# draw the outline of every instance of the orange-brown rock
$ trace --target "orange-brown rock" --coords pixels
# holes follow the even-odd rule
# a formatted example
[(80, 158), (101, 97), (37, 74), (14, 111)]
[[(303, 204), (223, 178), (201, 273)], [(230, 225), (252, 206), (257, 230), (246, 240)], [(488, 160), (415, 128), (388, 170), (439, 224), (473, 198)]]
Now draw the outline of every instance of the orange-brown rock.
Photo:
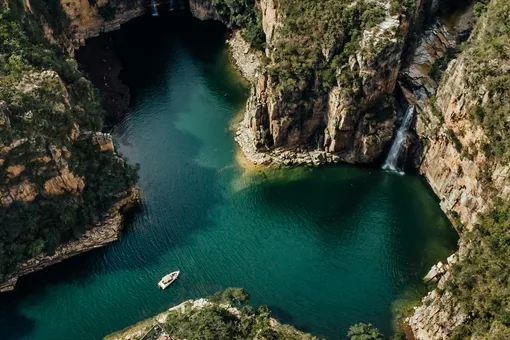
[(7, 167), (7, 172), (11, 178), (18, 176), (25, 168), (25, 166), (23, 165), (11, 165)]
[(25, 179), (24, 181), (18, 184), (11, 186), (7, 188), (0, 188), (0, 201), (3, 206), (8, 206), (14, 202), (17, 201), (31, 202), (35, 199), (37, 195), (36, 186), (32, 183)]
[(45, 182), (43, 194), (46, 195), (60, 195), (65, 192), (69, 192), (76, 195), (81, 193), (84, 189), (85, 185), (82, 178), (76, 176), (72, 173), (66, 168), (64, 168), (59, 175), (50, 179)]

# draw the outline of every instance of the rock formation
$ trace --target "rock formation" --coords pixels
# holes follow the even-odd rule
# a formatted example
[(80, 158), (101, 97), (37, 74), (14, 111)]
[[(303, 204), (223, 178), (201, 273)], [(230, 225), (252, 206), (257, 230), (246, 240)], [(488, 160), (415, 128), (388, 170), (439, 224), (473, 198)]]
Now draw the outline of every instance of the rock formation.
[[(252, 88), (243, 120), (238, 129), (236, 139), (248, 159), (257, 164), (281, 163), (288, 164), (317, 164), (329, 162), (372, 163), (382, 160), (393, 136), (396, 114), (391, 99), (394, 93), (402, 55), (410, 25), (421, 20), (420, 16), (428, 14), (437, 9), (437, 3), (432, 1), (418, 1), (415, 9), (409, 9), (407, 16), (390, 12), (389, 2), (381, 2), (385, 12), (385, 18), (375, 26), (364, 31), (356, 49), (348, 57), (348, 62), (335, 69), (337, 84), (325, 92), (320, 92), (321, 80), (316, 78), (313, 84), (303, 84), (301, 92), (318, 92), (317, 97), (309, 103), (290, 105), (286, 94), (279, 90), (278, 80), (266, 70), (274, 67), (275, 50), (282, 39), (282, 29), (285, 24), (285, 17), (277, 2), (266, 0), (260, 2), (262, 21), (267, 43), (265, 54), (268, 66), (262, 67), (256, 80), (252, 80)], [(323, 48), (322, 53), (327, 61), (333, 58), (344, 47), (341, 39)], [(346, 77), (353, 78), (355, 82), (345, 81)]]
[[(468, 7), (465, 12), (456, 15), (457, 22), (436, 22), (424, 34), (412, 58), (412, 64), (401, 73), (401, 84), (406, 98), (417, 106), (419, 112), (417, 116), (416, 131), (421, 143), (421, 148), (417, 161), (419, 169), (440, 199), (441, 208), (450, 218), (460, 234), (468, 232), (477, 224), (477, 215), (491, 209), (497, 197), (508, 200), (510, 196), (510, 167), (504, 157), (483, 152), (489, 142), (489, 133), (476, 118), (477, 111), (489, 107), (492, 112), (499, 108), (491, 102), (496, 95), (490, 88), (491, 81), (499, 75), (507, 73), (510, 68), (508, 59), (490, 60), (478, 60), (473, 54), (476, 48), (491, 39), (487, 30), (487, 17), (481, 17), (465, 51), (449, 62), (440, 82), (430, 77), (430, 70), (447, 51), (459, 43), (459, 33), (465, 32), (473, 20), (471, 11)], [(425, 279), (438, 280), (437, 288), (426, 296), (407, 321), (417, 339), (448, 339), (453, 330), (468, 319), (468, 315), (460, 307), (454, 295), (446, 288), (452, 274), (450, 269), (458, 257), (462, 260), (470, 256), (469, 246), (461, 239), (458, 254), (448, 259), (447, 263), (434, 266)], [(495, 0), (490, 4), (498, 7), (502, 3)]]
[(68, 242), (58, 247), (52, 255), (46, 254), (41, 254), (18, 265), (18, 268), (14, 275), (9, 276), (6, 281), (0, 284), (0, 293), (10, 291), (14, 289), (17, 282), (20, 277), (45, 268), (51, 265), (61, 262), (70, 257), (101, 247), (118, 239), (123, 228), (123, 216), (121, 212), (123, 211), (138, 200), (138, 192), (133, 188), (124, 199), (116, 203), (110, 210), (104, 220), (88, 229), (80, 238), (74, 241)]
[[(348, 49), (341, 37), (336, 36), (321, 47), (321, 56), (329, 66), (345, 47), (345, 61), (332, 68), (334, 81), (329, 87), (324, 87), (324, 75), (317, 74), (299, 84), (292, 93), (284, 92), (275, 71), (286, 17), (279, 0), (259, 0), (257, 4), (265, 37), (265, 51), (256, 51), (242, 38), (241, 31), (235, 31), (229, 41), (234, 61), (251, 85), (251, 92), (236, 138), (247, 158), (257, 164), (318, 164), (330, 162), (373, 163), (380, 160), (393, 136), (396, 119), (394, 96), (397, 83), (408, 102), (416, 106), (418, 112), (415, 129), (417, 139), (408, 150), (415, 154), (415, 163), (441, 201), (440, 205), (460, 232), (471, 230), (476, 223), (478, 213), (488, 210), (496, 197), (510, 199), (510, 167), (507, 160), (481, 152), (488, 143), (488, 132), (472, 118), (479, 108), (487, 107), (496, 96), (479, 69), (473, 66), (470, 50), (462, 52), (455, 60), (456, 49), (474, 22), (470, 10), (456, 15), (454, 20), (439, 18), (427, 26), (408, 59), (402, 57), (403, 50), (413, 45), (409, 38), (426, 16), (436, 12), (441, 4), (436, 0), (416, 0), (416, 7), (404, 13), (392, 13), (390, 1), (378, 1), (384, 10), (384, 17), (372, 26), (364, 26), (354, 51)], [(0, 165), (4, 171), (5, 183), (0, 188), (0, 204), (8, 208), (16, 202), (31, 203), (41, 198), (63, 195), (80, 196), (87, 185), (84, 175), (71, 168), (72, 151), (65, 145), (39, 144), (32, 138), (18, 136), (0, 144)], [(46, 23), (41, 24), (48, 40), (73, 55), (74, 49), (84, 44), (87, 38), (119, 28), (121, 24), (145, 13), (148, 4), (140, 0), (129, 2), (69, 0), (61, 3), (70, 24), (70, 34), (59, 34)], [(469, 255), (462, 241), (459, 254), (437, 264), (426, 277), (426, 281), (438, 281), (438, 288), (426, 296), (407, 321), (417, 339), (446, 339), (456, 327), (468, 318), (445, 286), (452, 274), (450, 268), (457, 260)], [(135, 198), (134, 190), (122, 194), (105, 216), (105, 220), (91, 228), (79, 239), (58, 247), (54, 255), (40, 254), (18, 266), (18, 272), (0, 287), (0, 291), (12, 289), (18, 277), (116, 239), (121, 229), (120, 209)], [(70, 90), (77, 91), (90, 85), (84, 78), (67, 82), (50, 70), (38, 70), (26, 73), (13, 88), (18, 93), (36, 98), (44, 87), (53, 90), (52, 112), (62, 114), (77, 107), (71, 101)], [(90, 141), (102, 153), (114, 154), (110, 136), (86, 130), (73, 124), (66, 133), (66, 140), (71, 143), (80, 140)], [(219, 13), (210, 0), (191, 0), (186, 4), (194, 16), (203, 20), (219, 20), (230, 26), (229, 18)], [(0, 105), (0, 129), (9, 130), (15, 122), (12, 111), (18, 108), (1, 100)], [(485, 60), (483, 67), (490, 75), (509, 73), (508, 59)], [(37, 151), (28, 162), (22, 163), (9, 156), (28, 147)], [(40, 184), (25, 174), (34, 167), (48, 174)], [(16, 119), (26, 122), (37, 120), (37, 112), (25, 109)], [(470, 42), (486, 39), (483, 21), (478, 28)], [(304, 100), (295, 103), (289, 98), (294, 95)], [(25, 1), (26, 11), (32, 11), (29, 1)], [(169, 0), (171, 6), (179, 1)]]
[[(271, 334), (271, 338), (282, 339), (317, 340), (318, 338), (300, 331), (289, 325), (282, 324), (277, 320), (269, 315), (269, 310), (263, 308), (256, 312), (248, 312), (244, 309), (233, 306), (232, 302), (224, 301), (213, 301), (209, 298), (206, 299), (203, 298), (195, 300), (188, 300), (161, 313), (153, 317), (140, 322), (120, 331), (108, 335), (103, 339), (108, 340), (126, 340), (143, 338), (174, 339), (180, 338), (172, 330), (178, 333), (178, 329), (173, 328), (174, 327), (190, 327), (182, 317), (179, 321), (174, 321), (176, 317), (176, 313), (187, 315), (191, 319), (196, 319), (191, 327), (199, 327), (212, 328), (208, 334), (214, 333), (215, 322), (211, 317), (202, 319), (200, 312), (208, 309), (215, 313), (221, 309), (222, 316), (225, 312), (233, 318), (223, 317), (223, 322), (228, 323), (235, 321), (243, 323), (245, 329), (250, 329), (252, 324), (257, 324), (256, 329), (252, 335), (243, 334), (243, 338), (250, 339), (254, 339), (267, 338), (262, 334)], [(232, 332), (231, 337), (236, 332), (235, 327), (231, 327), (228, 332)], [(171, 328), (166, 324), (171, 318), (172, 326)], [(198, 333), (198, 329), (192, 328), (191, 332)], [(225, 331), (223, 330), (222, 336), (225, 336)]]
[[(138, 200), (134, 184), (137, 172), (116, 155), (111, 137), (107, 134), (93, 132), (102, 128), (101, 110), (91, 83), (78, 71), (76, 62), (62, 54), (72, 40), (65, 30), (54, 28), (62, 26), (58, 11), (42, 14), (26, 0), (26, 13), (6, 11), (0, 18), (0, 29), (4, 35), (7, 26), (11, 36), (9, 41), (0, 41), (0, 58), (12, 60), (2, 66), (0, 90), (0, 215), (0, 281), (7, 281), (0, 285), (0, 292), (12, 290), (19, 276), (35, 271), (69, 257), (111, 242), (118, 237), (122, 224), (121, 210)], [(18, 23), (22, 21), (42, 26), (42, 31), (25, 32)], [(3, 6), (11, 5), (8, 1)]]

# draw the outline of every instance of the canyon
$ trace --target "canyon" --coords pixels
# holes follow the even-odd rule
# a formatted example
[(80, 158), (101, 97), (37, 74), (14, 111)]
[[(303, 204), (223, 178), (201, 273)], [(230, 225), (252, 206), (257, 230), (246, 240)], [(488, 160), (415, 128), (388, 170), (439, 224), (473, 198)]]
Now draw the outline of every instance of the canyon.
[[(510, 167), (504, 159), (490, 158), (480, 152), (487, 137), (483, 128), (471, 120), (472, 110), (489, 102), (490, 90), (483, 84), (476, 84), (467, 52), (463, 52), (448, 59), (439, 79), (430, 74), (438, 61), (442, 61), (467, 38), (476, 21), (470, 8), (462, 8), (449, 16), (435, 16), (441, 8), (438, 1), (419, 1), (405, 13), (390, 13), (390, 1), (379, 2), (386, 14), (376, 24), (363, 31), (358, 42), (359, 48), (346, 56), (346, 60), (334, 69), (335, 84), (326, 89), (322, 88), (322, 75), (316, 74), (298, 85), (297, 96), (312, 98), (304, 101), (293, 102), (288, 90), (279, 88), (278, 61), (287, 13), (273, 0), (258, 1), (266, 44), (263, 50), (254, 49), (241, 35), (242, 28), (231, 23), (231, 18), (219, 12), (209, 0), (190, 0), (189, 4), (170, 1), (157, 4), (189, 7), (193, 16), (200, 19), (221, 21), (234, 30), (228, 41), (233, 60), (250, 84), (250, 92), (242, 120), (237, 127), (235, 138), (246, 158), (255, 164), (314, 165), (343, 162), (359, 164), (377, 164), (382, 162), (388, 152), (396, 130), (403, 118), (398, 112), (398, 97), (402, 97), (416, 108), (416, 117), (400, 160), (418, 169), (440, 200), (440, 206), (460, 234), (473, 230), (477, 222), (477, 215), (492, 208), (497, 197), (506, 200), (510, 199)], [(70, 34), (57, 36), (49, 29), (44, 29), (48, 39), (72, 56), (76, 48), (85, 44), (88, 38), (119, 29), (121, 25), (147, 12), (148, 4), (143, 1), (115, 3), (116, 11), (113, 18), (105, 19), (99, 11), (111, 3), (103, 0), (92, 5), (87, 1), (62, 0), (62, 6), (69, 20)], [(417, 339), (447, 339), (454, 329), (467, 320), (454, 297), (445, 287), (451, 272), (444, 269), (434, 277), (439, 287), (427, 295), (406, 321)], [(83, 245), (68, 245), (56, 250), (54, 255), (42, 255), (20, 265), (18, 273), (0, 287), (0, 291), (13, 289), (18, 276), (118, 239), (122, 221), (118, 213), (128, 202), (124, 199), (112, 207), (108, 221), (115, 221), (98, 239), (90, 234), (102, 227), (95, 227), (83, 235)], [(84, 189), (83, 179), (66, 170), (66, 149), (51, 151), (49, 156), (60, 166), (61, 177), (48, 180), (43, 187), (46, 191), (41, 195), (56, 195), (66, 192), (78, 194)], [(24, 181), (1, 191), (3, 205), (8, 206), (17, 200), (32, 201), (39, 194), (30, 181)], [(320, 52), (327, 66), (345, 47), (346, 40), (339, 38), (324, 42)], [(101, 152), (114, 152), (110, 140), (103, 146), (101, 137), (92, 132), (91, 137), (101, 148)], [(23, 171), (18, 164), (8, 166), (9, 179), (15, 178)], [(460, 241), (458, 258), (469, 257), (469, 244)], [(508, 71), (508, 59), (489, 65), (496, 70)], [(484, 39), (483, 24), (479, 24), (470, 40)], [(22, 144), (24, 140), (17, 140), (3, 148), (3, 154)], [(137, 200), (135, 189), (124, 194), (130, 203)], [(8, 111), (0, 106), (4, 125), (9, 126)], [(450, 259), (444, 261), (444, 267), (448, 268), (458, 261)], [(44, 74), (43, 81), (53, 81), (55, 74)], [(57, 81), (56, 87), (64, 93), (65, 86)], [(427, 28), (420, 32), (424, 21)], [(61, 102), (70, 102), (63, 96)]]

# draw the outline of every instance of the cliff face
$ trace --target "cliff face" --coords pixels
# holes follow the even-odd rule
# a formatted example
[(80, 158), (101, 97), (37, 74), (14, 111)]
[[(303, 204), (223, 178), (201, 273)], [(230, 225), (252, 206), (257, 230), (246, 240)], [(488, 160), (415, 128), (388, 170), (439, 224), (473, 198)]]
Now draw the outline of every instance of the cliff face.
[[(102, 0), (92, 3), (88, 0), (61, 0), (61, 4), (70, 22), (71, 45), (68, 52), (72, 54), (76, 48), (85, 45), (86, 39), (97, 36), (101, 33), (108, 32), (120, 29), (121, 25), (137, 17), (147, 14), (152, 2), (148, 0), (136, 0), (132, 1), (112, 0)], [(155, 2), (156, 7), (164, 4), (173, 9), (180, 9), (189, 8), (194, 17), (203, 20), (216, 20), (226, 22), (218, 13), (210, 0), (160, 0)]]
[(446, 283), (450, 278), (451, 274), (449, 270), (450, 266), (457, 262), (457, 257), (454, 255), (448, 259), (447, 264), (441, 264), (442, 269), (441, 274), (434, 272), (434, 278), (438, 278), (437, 288), (424, 297), (420, 306), (415, 308), (413, 315), (409, 317), (406, 321), (412, 330), (415, 339), (419, 340), (442, 339), (447, 340), (453, 329), (465, 322), (468, 316), (460, 307), (452, 293), (445, 290)]
[[(0, 282), (8, 281), (0, 286), (0, 291), (12, 290), (18, 277), (110, 241), (118, 236), (122, 220), (119, 210), (137, 198), (133, 186), (137, 178), (136, 171), (115, 153), (111, 136), (98, 132), (102, 127), (102, 112), (93, 86), (77, 69), (76, 62), (65, 55), (60, 47), (70, 41), (66, 26), (65, 12), (56, 10), (48, 14), (38, 3), (31, 3), (23, 2), (25, 12), (5, 11), (0, 18), (0, 59), (10, 61), (2, 64), (0, 72), (0, 170)], [(13, 0), (1, 6), (18, 6)]]
[[(418, 1), (415, 8), (407, 8), (407, 15), (390, 10), (389, 2), (382, 2), (379, 19), (376, 25), (369, 25), (358, 38), (341, 35), (331, 41), (327, 40), (321, 44), (321, 58), (331, 65), (334, 81), (323, 79), (324, 75), (316, 74), (314, 79), (300, 81), (292, 96), (280, 88), (286, 80), (273, 74), (281, 60), (279, 50), (289, 48), (284, 26), (295, 24), (285, 18), (290, 15), (273, 0), (261, 0), (262, 24), (266, 38), (265, 63), (258, 78), (254, 80), (243, 121), (239, 127), (236, 138), (247, 158), (256, 163), (314, 164), (343, 161), (353, 163), (371, 163), (380, 160), (392, 139), (396, 117), (395, 106), (392, 98), (401, 64), (401, 57), (411, 22), (418, 21), (421, 16), (429, 14), (438, 6), (430, 1)], [(296, 103), (290, 99), (293, 95), (302, 97)], [(331, 81), (334, 85), (324, 90), (324, 84)], [(291, 60), (287, 68), (294, 67)]]
[(105, 216), (103, 220), (96, 225), (89, 227), (87, 231), (78, 239), (70, 242), (67, 242), (57, 248), (52, 255), (44, 253), (30, 259), (18, 265), (18, 267), (14, 275), (10, 275), (3, 283), (0, 283), (0, 293), (6, 292), (14, 290), (16, 283), (20, 277), (40, 270), (69, 258), (94, 249), (99, 248), (118, 239), (123, 228), (123, 218), (122, 211), (135, 203), (138, 199), (138, 193), (133, 187), (127, 194), (127, 196), (113, 205)]
[[(439, 198), (442, 209), (450, 218), (460, 233), (469, 234), (468, 241), (463, 236), (459, 245), (458, 260), (435, 267), (429, 274), (439, 280), (437, 288), (426, 296), (407, 321), (416, 339), (447, 339), (462, 325), (482, 316), (459, 305), (459, 289), (452, 290), (452, 282), (457, 282), (462, 276), (461, 271), (478, 265), (475, 256), (481, 256), (477, 249), (485, 247), (483, 237), (488, 232), (470, 232), (479, 224), (480, 214), (493, 209), (496, 199), (508, 200), (510, 196), (510, 171), (507, 146), (508, 134), (505, 121), (508, 117), (508, 90), (510, 86), (508, 51), (501, 54), (494, 42), (499, 41), (508, 46), (508, 38), (498, 26), (504, 16), (508, 16), (510, 7), (501, 0), (492, 0), (487, 11), (477, 22), (472, 36), (464, 49), (457, 58), (447, 62), (447, 67), (439, 83), (432, 77), (430, 71), (447, 52), (448, 48), (455, 47), (465, 24), (472, 21), (469, 10), (455, 17), (458, 22), (436, 22), (425, 33), (413, 57), (413, 63), (401, 74), (401, 85), (406, 96), (417, 108), (416, 131), (421, 141), (421, 148), (417, 161), (419, 168)], [(465, 334), (465, 338), (501, 338), (505, 328), (492, 330), (490, 323), (485, 332), (495, 332), (490, 335)], [(498, 281), (490, 290), (497, 292)], [(474, 275), (475, 285), (482, 285)], [(495, 311), (484, 310), (487, 316)], [(497, 230), (503, 226), (491, 225)], [(487, 273), (481, 272), (480, 277), (485, 277)], [(492, 299), (487, 291), (486, 298)]]
[[(487, 156), (482, 150), (488, 141), (484, 128), (472, 118), (474, 110), (487, 104), (491, 95), (487, 82), (483, 81), (473, 70), (469, 52), (463, 53), (456, 60), (454, 55), (447, 55), (459, 45), (462, 36), (473, 26), (472, 7), (468, 6), (450, 16), (449, 20), (440, 19), (431, 25), (424, 33), (420, 42), (411, 59), (411, 64), (402, 71), (399, 79), (406, 99), (417, 107), (416, 131), (422, 143), (422, 148), (418, 157), (419, 170), (425, 177), (441, 201), (441, 207), (459, 227), (461, 222), (469, 231), (475, 223), (477, 214), (486, 210), (491, 206), (494, 191), (503, 199), (510, 198), (510, 189), (508, 182), (510, 169), (504, 160)], [(434, 77), (433, 70), (439, 68), (438, 64), (448, 65), (439, 84), (439, 77)], [(473, 46), (484, 32), (478, 32), (471, 42)], [(505, 69), (506, 62), (494, 67)]]
[(471, 111), (489, 94), (488, 90), (482, 86), (473, 87), (473, 83), (469, 84), (470, 70), (466, 65), (463, 56), (450, 64), (443, 83), (438, 90), (435, 105), (426, 106), (424, 110), (418, 117), (416, 129), (425, 144), (422, 161), (419, 170), (424, 175), (431, 186), (441, 200), (441, 208), (450, 215), (459, 219), (461, 223), (469, 229), (475, 224), (478, 213), (485, 211), (492, 206), (493, 192), (497, 192), (497, 196), (506, 199), (510, 197), (510, 188), (508, 184), (510, 177), (510, 167), (501, 161), (489, 159), (481, 152), (486, 137), (483, 129), (475, 124), (470, 118)]

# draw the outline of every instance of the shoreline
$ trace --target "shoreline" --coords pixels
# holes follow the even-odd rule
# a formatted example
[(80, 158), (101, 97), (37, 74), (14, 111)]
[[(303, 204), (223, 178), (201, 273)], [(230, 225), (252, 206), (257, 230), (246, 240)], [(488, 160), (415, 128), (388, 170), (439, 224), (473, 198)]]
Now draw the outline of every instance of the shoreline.
[(54, 255), (41, 254), (18, 265), (17, 270), (7, 278), (4, 282), (0, 283), (0, 294), (14, 290), (20, 277), (24, 276), (43, 269), (72, 257), (94, 249), (102, 247), (119, 239), (124, 227), (124, 221), (125, 213), (139, 204), (140, 201), (138, 189), (132, 188), (128, 196), (115, 204), (109, 213), (102, 222), (88, 230), (78, 239), (61, 244), (55, 251)]

